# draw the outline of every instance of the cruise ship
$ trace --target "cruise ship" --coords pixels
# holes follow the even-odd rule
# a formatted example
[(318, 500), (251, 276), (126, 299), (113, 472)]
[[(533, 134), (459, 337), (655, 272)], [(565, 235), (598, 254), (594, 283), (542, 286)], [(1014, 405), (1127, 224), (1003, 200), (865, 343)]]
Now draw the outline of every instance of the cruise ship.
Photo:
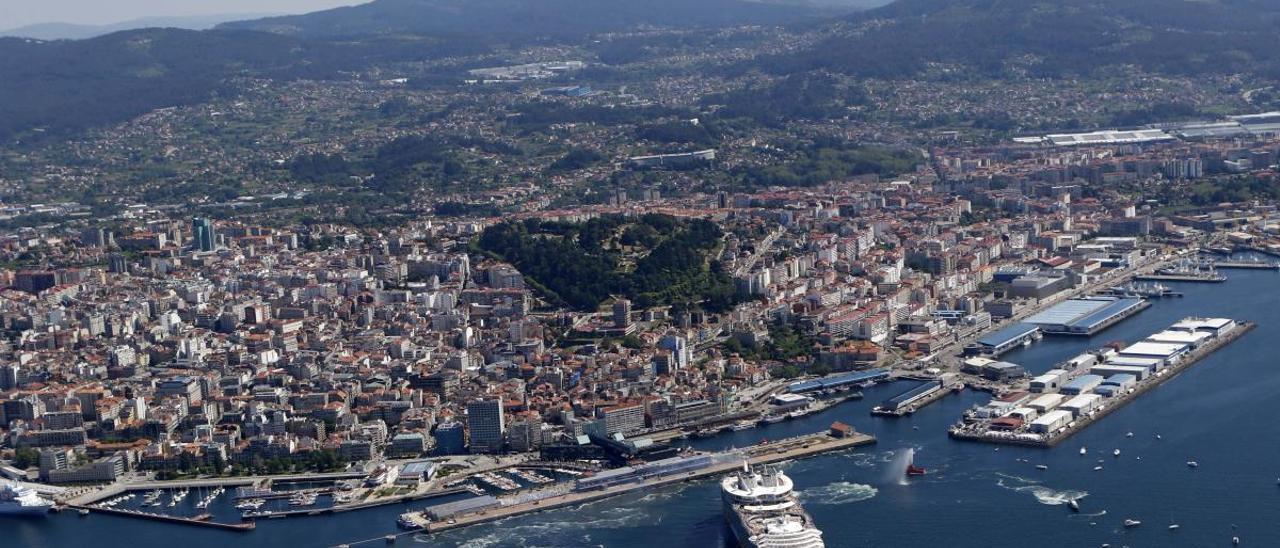
[(736, 537), (739, 545), (745, 548), (824, 548), (821, 531), (814, 526), (812, 519), (803, 509), (793, 493), (793, 482), (779, 469), (767, 466), (752, 468), (745, 463), (742, 470), (723, 479), (721, 485), (726, 518)]
[(53, 502), (43, 498), (32, 489), (9, 483), (0, 483), (0, 514), (42, 515), (48, 512), (53, 506)]

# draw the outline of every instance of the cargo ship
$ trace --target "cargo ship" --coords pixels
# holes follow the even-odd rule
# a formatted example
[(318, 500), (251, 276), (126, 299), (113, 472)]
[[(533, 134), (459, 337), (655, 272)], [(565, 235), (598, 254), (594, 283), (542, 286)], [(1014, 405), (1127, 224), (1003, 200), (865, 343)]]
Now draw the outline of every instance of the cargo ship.
[(753, 469), (744, 462), (742, 470), (723, 479), (721, 483), (725, 517), (739, 545), (745, 548), (787, 547), (792, 548), (823, 548), (822, 532), (815, 526), (811, 517), (801, 506), (793, 492), (793, 481), (776, 467), (762, 466)]

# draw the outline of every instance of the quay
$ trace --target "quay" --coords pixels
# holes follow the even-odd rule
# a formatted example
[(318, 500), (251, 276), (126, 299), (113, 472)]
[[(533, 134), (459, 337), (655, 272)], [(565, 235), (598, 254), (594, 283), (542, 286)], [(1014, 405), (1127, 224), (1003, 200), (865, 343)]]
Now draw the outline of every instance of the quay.
[[(1166, 382), (1210, 354), (1235, 341), (1256, 327), (1253, 322), (1244, 321), (1235, 323), (1235, 328), (1219, 335), (1189, 352), (1179, 360), (1137, 381), (1130, 390), (1116, 393), (1091, 411), (1085, 412), (1064, 425), (1041, 435), (1029, 434), (1017, 435), (1005, 432), (997, 432), (987, 429), (981, 424), (976, 425), (979, 429), (956, 426), (948, 430), (951, 438), (962, 440), (1045, 448), (1052, 447), (1116, 410), (1131, 402), (1147, 391)], [(1056, 411), (1049, 411), (1045, 416)]]
[[(635, 491), (719, 475), (740, 468), (744, 460), (751, 464), (763, 464), (808, 457), (818, 454), (872, 444), (876, 441), (873, 436), (856, 432), (842, 437), (837, 437), (827, 433), (815, 434), (753, 446), (740, 451), (742, 459), (726, 458), (715, 461), (703, 468), (592, 489), (573, 491), (540, 499), (487, 509), (472, 513), (449, 516), (449, 520), (428, 522), (415, 532), (435, 533), (525, 514), (566, 506), (591, 502)], [(732, 453), (721, 453), (716, 456), (731, 457)]]
[(231, 524), (209, 521), (206, 514), (204, 519), (192, 518), (149, 513), (132, 510), (99, 507), (73, 504), (68, 507), (84, 512), (96, 512), (121, 516), (146, 519), (156, 521), (186, 525), (202, 526), (217, 529), (232, 531), (247, 532), (256, 528), (256, 524), (252, 522)]
[(1280, 270), (1280, 263), (1251, 262), (1245, 261), (1217, 261), (1212, 264), (1217, 268), (1226, 269), (1243, 269), (1266, 270)]
[(1133, 279), (1141, 281), (1166, 281), (1187, 282), (1210, 283), (1221, 283), (1226, 281), (1227, 277), (1223, 275), (1183, 274), (1141, 274), (1133, 277)]

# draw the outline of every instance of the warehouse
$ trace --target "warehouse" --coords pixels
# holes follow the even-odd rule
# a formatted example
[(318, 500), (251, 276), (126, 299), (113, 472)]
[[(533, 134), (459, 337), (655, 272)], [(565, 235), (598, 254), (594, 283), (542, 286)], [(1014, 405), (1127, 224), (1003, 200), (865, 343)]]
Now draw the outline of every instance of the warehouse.
[(982, 354), (993, 356), (998, 356), (1022, 345), (1030, 342), (1040, 335), (1040, 327), (1030, 324), (1020, 323), (1005, 328), (983, 337), (977, 341), (973, 349)]
[(1115, 386), (1123, 390), (1127, 390), (1135, 386), (1138, 380), (1135, 374), (1121, 373), (1108, 376), (1102, 385), (1108, 385)]
[(1076, 378), (1063, 384), (1060, 390), (1061, 394), (1072, 395), (1077, 395), (1087, 393), (1097, 386), (1101, 384), (1105, 377), (1094, 374), (1088, 374)]
[(1148, 367), (1113, 364), (1107, 364), (1092, 367), (1089, 373), (1105, 378), (1109, 378), (1116, 375), (1132, 375), (1136, 381), (1140, 381), (1151, 375), (1152, 371)]
[(1158, 369), (1163, 365), (1163, 360), (1152, 358), (1133, 358), (1115, 357), (1108, 360), (1104, 365), (1109, 366), (1142, 367), (1149, 372), (1153, 372)]
[(1033, 420), (1041, 414), (1037, 410), (1029, 407), (1023, 407), (1014, 410), (1007, 416), (1018, 419), (1024, 423)]
[(1036, 398), (1027, 404), (1026, 407), (1036, 410), (1042, 414), (1053, 409), (1062, 403), (1067, 398), (1059, 394), (1046, 394)]
[(1224, 318), (1187, 318), (1177, 323), (1170, 327), (1171, 330), (1186, 331), (1192, 332), (1199, 331), (1206, 332), (1216, 337), (1221, 336), (1231, 331), (1237, 326), (1233, 320)]
[(1049, 393), (1057, 391), (1061, 385), (1066, 379), (1067, 375), (1067, 371), (1062, 369), (1053, 369), (1032, 379), (1029, 386), (1030, 391), (1034, 393)]
[(1073, 418), (1070, 412), (1059, 410), (1053, 410), (1036, 419), (1031, 423), (1030, 428), (1031, 432), (1044, 433), (1048, 433), (1056, 431), (1068, 425)]
[(859, 372), (849, 373), (811, 380), (792, 383), (788, 385), (788, 391), (792, 393), (800, 393), (865, 383), (886, 380), (890, 374), (890, 369), (880, 368)]
[(1144, 341), (1146, 342), (1187, 345), (1190, 349), (1195, 349), (1212, 339), (1213, 335), (1207, 332), (1201, 331), (1180, 331), (1170, 329), (1150, 336)]
[(1078, 418), (1095, 410), (1102, 403), (1102, 396), (1095, 394), (1082, 394), (1071, 399), (1059, 406), (1059, 410), (1070, 412), (1074, 418)]
[(1092, 297), (1066, 300), (1026, 319), (1025, 323), (1039, 326), (1045, 334), (1066, 335), (1093, 335), (1120, 320), (1146, 307), (1146, 303), (1143, 299), (1106, 297)]
[(1119, 353), (1120, 357), (1152, 358), (1161, 360), (1162, 366), (1174, 363), (1184, 354), (1189, 352), (1189, 346), (1184, 344), (1139, 342), (1122, 349)]

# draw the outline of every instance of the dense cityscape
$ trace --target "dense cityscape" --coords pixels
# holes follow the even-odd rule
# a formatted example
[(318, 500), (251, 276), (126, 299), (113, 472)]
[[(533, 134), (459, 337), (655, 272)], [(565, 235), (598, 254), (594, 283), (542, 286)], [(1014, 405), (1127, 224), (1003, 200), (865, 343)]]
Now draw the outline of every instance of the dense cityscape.
[[(417, 58), (375, 59), (333, 78), (237, 73), (207, 99), (157, 104), (74, 128), (54, 115), (30, 128), (0, 127), (0, 495), (0, 513), (76, 514), (78, 528), (105, 519), (229, 535), (224, 541), (264, 545), (273, 528), (354, 512), (377, 524), (302, 540), (304, 545), (416, 542), (443, 545), (516, 545), (465, 536), (595, 504), (627, 506), (630, 494), (714, 482), (717, 532), (687, 545), (919, 546), (915, 537), (838, 537), (798, 462), (884, 452), (885, 486), (948, 480), (965, 460), (940, 461), (954, 452), (981, 450), (1047, 474), (1076, 452), (1095, 474), (1129, 461), (1119, 448), (1085, 447), (1112, 421), (1158, 413), (1151, 402), (1230, 352), (1259, 348), (1273, 326), (1254, 309), (1192, 306), (1239, 284), (1251, 305), (1270, 306), (1280, 265), (1280, 117), (1269, 78), (1260, 69), (1186, 74), (1138, 62), (1077, 78), (1037, 74), (1043, 60), (1011, 57), (997, 74), (970, 70), (972, 60), (936, 59), (908, 74), (826, 66), (784, 75), (772, 69), (840, 40), (872, 35), (894, 20), (895, 4), (830, 25), (733, 22), (710, 29), (662, 25), (590, 31), (590, 39), (516, 40), (474, 51), (461, 44)], [(1094, 513), (1084, 495), (1005, 475), (993, 482), (1022, 481), (1041, 504), (1066, 506), (1110, 534), (1201, 534), (1148, 543), (1175, 547), (1248, 539), (1244, 528), (1198, 533), (1159, 513)], [(619, 535), (611, 540), (533, 540), (534, 545), (647, 545)], [(23, 545), (68, 545), (33, 528)], [(1176, 467), (1200, 471), (1200, 457), (1179, 454)], [(937, 417), (907, 433), (888, 424)], [(1145, 431), (1149, 444), (1175, 433)]]

